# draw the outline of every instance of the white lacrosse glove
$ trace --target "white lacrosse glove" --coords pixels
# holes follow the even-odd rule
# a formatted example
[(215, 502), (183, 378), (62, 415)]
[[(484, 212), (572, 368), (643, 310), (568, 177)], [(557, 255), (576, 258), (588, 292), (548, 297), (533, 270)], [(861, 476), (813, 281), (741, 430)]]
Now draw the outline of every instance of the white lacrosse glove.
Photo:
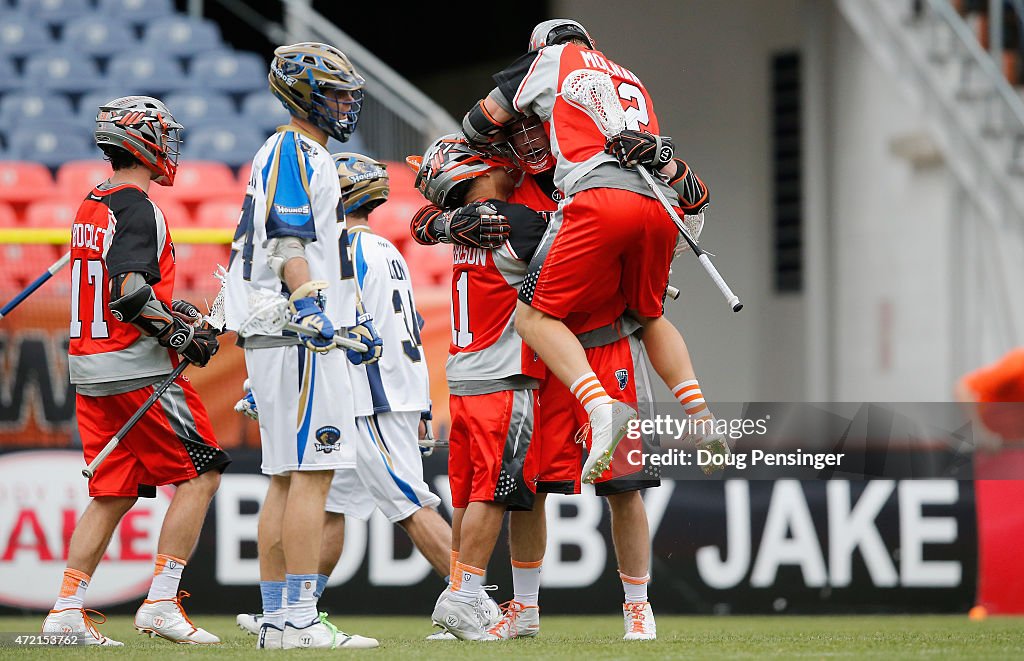
[(258, 420), (259, 416), (257, 406), (252, 393), (249, 379), (246, 379), (243, 385), (245, 395), (234, 405), (234, 410), (253, 420)]

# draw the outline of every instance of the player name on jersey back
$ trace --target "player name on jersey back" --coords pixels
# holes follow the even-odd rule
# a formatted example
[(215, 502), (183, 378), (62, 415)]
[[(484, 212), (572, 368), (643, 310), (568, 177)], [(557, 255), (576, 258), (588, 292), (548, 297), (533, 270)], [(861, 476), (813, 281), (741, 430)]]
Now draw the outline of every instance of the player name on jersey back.
[(463, 246), (461, 245), (453, 245), (453, 265), (468, 265), (485, 266), (487, 262), (487, 257), (489, 250), (481, 248)]

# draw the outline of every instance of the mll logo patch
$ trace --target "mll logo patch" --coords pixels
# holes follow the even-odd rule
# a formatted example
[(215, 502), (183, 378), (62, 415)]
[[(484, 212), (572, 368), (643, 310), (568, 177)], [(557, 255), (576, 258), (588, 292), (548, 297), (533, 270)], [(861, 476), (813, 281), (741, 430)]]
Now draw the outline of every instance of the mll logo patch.
[(620, 390), (625, 390), (628, 384), (629, 380), (628, 369), (619, 369), (614, 372)]
[(317, 440), (314, 444), (315, 450), (327, 454), (332, 452), (341, 450), (340, 433), (339, 429), (333, 426), (325, 426), (317, 430), (315, 435)]

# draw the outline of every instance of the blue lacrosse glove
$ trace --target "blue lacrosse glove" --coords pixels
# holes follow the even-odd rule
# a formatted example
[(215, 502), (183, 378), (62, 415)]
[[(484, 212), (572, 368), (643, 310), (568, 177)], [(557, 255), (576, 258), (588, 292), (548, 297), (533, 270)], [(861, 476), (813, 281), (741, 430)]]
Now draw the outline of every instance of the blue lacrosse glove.
[(303, 327), (304, 331), (298, 331), (301, 339), (307, 348), (313, 351), (322, 353), (330, 351), (336, 347), (334, 326), (325, 314), (316, 297), (305, 297), (291, 301), (292, 316), (291, 321)]
[(259, 416), (257, 406), (250, 387), (250, 383), (247, 378), (242, 386), (246, 394), (234, 406), (235, 411), (241, 413), (250, 419), (257, 420)]
[(357, 307), (356, 325), (350, 328), (348, 332), (349, 339), (361, 342), (368, 347), (367, 352), (361, 352), (351, 349), (346, 350), (349, 361), (355, 365), (367, 365), (375, 363), (381, 358), (383, 343), (373, 324), (373, 318), (360, 303)]

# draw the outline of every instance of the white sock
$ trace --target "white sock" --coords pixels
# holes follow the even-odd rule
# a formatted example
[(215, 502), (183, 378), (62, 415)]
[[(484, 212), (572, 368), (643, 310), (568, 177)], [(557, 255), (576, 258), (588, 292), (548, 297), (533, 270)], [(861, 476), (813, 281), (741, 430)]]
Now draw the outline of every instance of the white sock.
[(650, 579), (650, 575), (648, 574), (642, 577), (633, 577), (623, 574), (620, 570), (619, 574), (622, 584), (625, 598), (624, 601), (628, 603), (642, 603), (648, 601), (648, 586)]
[(603, 404), (613, 403), (614, 401), (607, 393), (594, 372), (591, 371), (586, 373), (578, 379), (571, 385), (570, 390), (584, 408), (588, 417), (596, 407)]
[(512, 574), (514, 594), (514, 600), (526, 606), (537, 606), (539, 602), (539, 595), (542, 561), (528, 562), (523, 562), (512, 560)]
[(157, 554), (153, 578), (147, 598), (150, 601), (172, 599), (177, 596), (183, 569), (186, 564), (184, 560), (163, 554)]
[(482, 589), (484, 576), (484, 570), (457, 561), (450, 588), (451, 598), (459, 602), (471, 603), (477, 600)]
[(316, 595), (317, 579), (317, 574), (306, 574), (300, 575), (286, 574), (287, 590), (287, 604), (285, 608), (286, 621), (297, 627), (304, 627), (318, 618)]
[(83, 572), (74, 569), (66, 568), (63, 574), (61, 589), (58, 598), (53, 606), (53, 610), (62, 610), (71, 608), (76, 609), (83, 608), (84, 602), (84, 597), (90, 581), (91, 577)]

